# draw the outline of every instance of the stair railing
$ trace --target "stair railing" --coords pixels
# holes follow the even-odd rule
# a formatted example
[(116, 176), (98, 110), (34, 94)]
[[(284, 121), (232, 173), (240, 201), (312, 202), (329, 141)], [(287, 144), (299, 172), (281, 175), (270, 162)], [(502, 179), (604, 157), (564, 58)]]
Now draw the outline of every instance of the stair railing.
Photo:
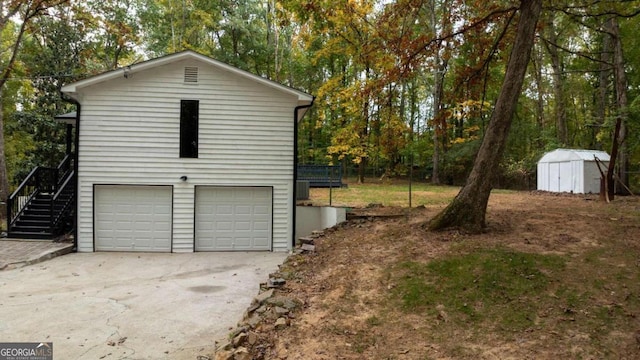
[(56, 182), (57, 188), (60, 188), (62, 184), (67, 178), (69, 174), (73, 171), (73, 163), (74, 155), (75, 154), (71, 153), (67, 154), (57, 167), (57, 175), (56, 173), (57, 180)]
[(50, 230), (51, 234), (55, 234), (61, 225), (61, 223), (72, 209), (72, 206), (75, 202), (75, 192), (73, 188), (75, 181), (74, 171), (71, 172), (67, 173), (57, 191), (54, 195), (50, 204), (51, 208)]
[(69, 179), (69, 175), (73, 169), (73, 154), (67, 154), (60, 164), (55, 168), (39, 167), (35, 167), (15, 191), (11, 195), (7, 201), (7, 228), (10, 230), (32, 199), (41, 193), (48, 193), (53, 196), (61, 186), (63, 182)]
[(8, 229), (11, 229), (11, 226), (22, 213), (25, 208), (38, 193), (39, 189), (39, 178), (38, 174), (40, 171), (40, 167), (35, 167), (26, 178), (12, 194), (8, 199), (7, 204), (7, 219)]

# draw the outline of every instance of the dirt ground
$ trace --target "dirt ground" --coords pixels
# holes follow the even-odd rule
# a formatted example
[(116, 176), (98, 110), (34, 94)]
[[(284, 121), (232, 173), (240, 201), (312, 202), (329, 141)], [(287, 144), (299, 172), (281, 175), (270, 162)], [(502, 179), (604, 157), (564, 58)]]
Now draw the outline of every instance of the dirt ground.
[[(327, 231), (316, 240), (316, 252), (291, 256), (280, 271), (287, 277), (287, 284), (277, 291), (302, 301), (302, 308), (291, 316), (290, 326), (279, 331), (270, 326), (259, 330), (260, 345), (251, 349), (253, 358), (276, 359), (590, 359), (640, 359), (640, 199), (636, 197), (620, 197), (610, 204), (600, 203), (596, 196), (520, 192), (492, 194), (487, 215), (488, 230), (482, 235), (466, 235), (457, 231), (431, 232), (424, 230), (424, 223), (438, 212), (443, 206), (408, 209), (387, 207), (354, 210), (358, 217)], [(498, 326), (489, 320), (464, 323), (448, 321), (447, 312), (407, 311), (393, 299), (394, 282), (393, 267), (404, 261), (427, 262), (455, 254), (502, 246), (518, 252), (560, 255), (566, 262), (565, 272), (549, 274), (550, 288), (539, 296), (513, 301), (532, 302), (534, 309), (529, 327), (515, 330)]]

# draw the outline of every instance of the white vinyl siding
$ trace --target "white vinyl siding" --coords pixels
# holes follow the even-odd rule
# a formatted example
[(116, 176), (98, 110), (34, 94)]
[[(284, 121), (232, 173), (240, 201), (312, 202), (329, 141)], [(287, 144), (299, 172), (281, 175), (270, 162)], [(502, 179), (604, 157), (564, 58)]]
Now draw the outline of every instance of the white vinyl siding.
[[(299, 101), (296, 96), (218, 69), (195, 60), (184, 60), (145, 71), (82, 89), (78, 96), (81, 105), (79, 158), (78, 241), (79, 251), (93, 251), (92, 199), (94, 184), (173, 185), (173, 252), (189, 252), (194, 250), (194, 222), (195, 186), (265, 186), (273, 188), (273, 223), (272, 250), (285, 251), (291, 247), (292, 225), (294, 110)], [(179, 158), (180, 102), (184, 99), (200, 100), (198, 158)], [(198, 84), (184, 84), (184, 66), (198, 66)], [(180, 176), (188, 176), (188, 181), (181, 181)]]

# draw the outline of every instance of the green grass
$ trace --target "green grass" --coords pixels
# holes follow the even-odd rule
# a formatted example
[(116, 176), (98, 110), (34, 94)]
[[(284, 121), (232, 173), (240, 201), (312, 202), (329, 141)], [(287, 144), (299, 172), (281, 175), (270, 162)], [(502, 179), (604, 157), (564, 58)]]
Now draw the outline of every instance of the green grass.
[[(315, 205), (327, 205), (330, 203), (335, 206), (365, 207), (369, 204), (381, 204), (385, 206), (409, 207), (409, 184), (406, 182), (394, 184), (376, 183), (367, 183), (363, 184), (351, 183), (347, 187), (330, 189), (324, 188), (314, 188), (310, 189), (310, 201)], [(412, 206), (415, 207), (421, 205), (444, 205), (449, 203), (459, 191), (459, 187), (443, 186), (436, 186), (424, 183), (412, 183), (411, 188)]]
[[(327, 205), (353, 207), (365, 207), (370, 204), (380, 204), (384, 206), (409, 207), (409, 181), (373, 181), (359, 184), (354, 179), (344, 180), (348, 187), (338, 188), (310, 188), (310, 200), (314, 205), (321, 206)], [(411, 187), (411, 206), (416, 207), (422, 205), (446, 205), (456, 196), (461, 188), (456, 186), (434, 185), (424, 182), (412, 182)], [(507, 194), (515, 191), (495, 189), (493, 193)]]
[(448, 314), (451, 321), (458, 324), (488, 320), (505, 329), (522, 330), (532, 325), (536, 315), (536, 298), (546, 291), (550, 282), (549, 274), (564, 270), (565, 261), (560, 256), (523, 253), (504, 249), (482, 249), (473, 253), (462, 255), (453, 255), (427, 263), (407, 262), (400, 263), (393, 272), (398, 276), (396, 289), (391, 295), (408, 312), (422, 312), (430, 316), (437, 316), (441, 310)]

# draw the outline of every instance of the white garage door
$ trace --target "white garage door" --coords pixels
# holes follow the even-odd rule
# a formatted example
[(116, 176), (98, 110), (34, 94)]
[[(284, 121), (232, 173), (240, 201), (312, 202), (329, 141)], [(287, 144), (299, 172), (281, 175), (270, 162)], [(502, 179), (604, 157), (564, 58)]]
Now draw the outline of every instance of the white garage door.
[(171, 252), (172, 204), (172, 188), (168, 186), (118, 186), (96, 185), (95, 190), (95, 251), (128, 251), (151, 252)]
[(197, 186), (196, 191), (195, 246), (195, 251), (220, 251), (271, 250), (272, 223), (272, 189), (265, 187), (217, 187)]

